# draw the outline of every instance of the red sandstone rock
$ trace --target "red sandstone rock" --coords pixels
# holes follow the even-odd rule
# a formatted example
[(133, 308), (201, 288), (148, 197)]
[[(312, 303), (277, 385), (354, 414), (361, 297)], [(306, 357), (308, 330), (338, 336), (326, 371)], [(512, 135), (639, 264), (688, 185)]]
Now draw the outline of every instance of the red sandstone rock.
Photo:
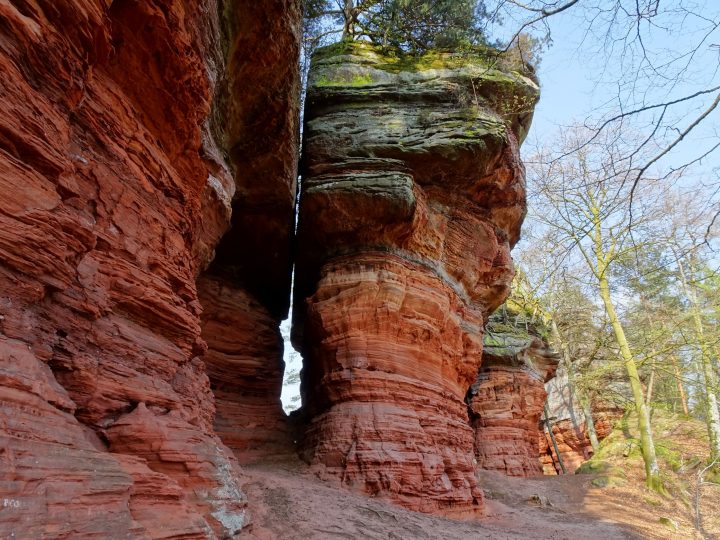
[(297, 187), (300, 122), (299, 99), (300, 90), (299, 55), (301, 28), (300, 0), (234, 0), (223, 2), (225, 29), (224, 40), (229, 35), (226, 75), (216, 96), (220, 114), (211, 117), (211, 123), (219, 132), (234, 168), (237, 190), (233, 204), (232, 226), (219, 245), (210, 272), (223, 275), (257, 299), (278, 323), (287, 316), (290, 301), (292, 238), (294, 233)]
[[(297, 1), (236, 2), (224, 21), (217, 3), (194, 0), (107, 1), (89, 0), (40, 0), (0, 4), (0, 253), (0, 480), (7, 507), (0, 506), (0, 536), (22, 538), (205, 537), (234, 535), (248, 522), (234, 459), (213, 431), (215, 407), (204, 363), (196, 279), (213, 257), (214, 249), (229, 224), (233, 195), (241, 192), (242, 205), (235, 203), (235, 234), (242, 237), (256, 214), (277, 203), (277, 211), (257, 221), (268, 231), (253, 258), (279, 263), (269, 279), (280, 292), (289, 289), (289, 241), (295, 188), (297, 74), (270, 88), (262, 82), (296, 69), (299, 18)], [(263, 64), (254, 68), (253, 107), (242, 108), (242, 85), (248, 85), (241, 64), (255, 64), (258, 59), (243, 52), (253, 38), (238, 30), (266, 20), (277, 33), (262, 36)], [(238, 129), (268, 101), (279, 113), (277, 124)], [(235, 272), (240, 287), (254, 273)], [(227, 69), (224, 46), (232, 52)], [(252, 242), (235, 244), (240, 253)]]
[(475, 433), (475, 447), (477, 466), (483, 469), (500, 471), (510, 476), (533, 476), (541, 474), (541, 470), (537, 443), (539, 430), (538, 426), (546, 396), (542, 381), (535, 378), (519, 367), (498, 367), (482, 368), (470, 403)]
[[(474, 477), (471, 430), (464, 398), (480, 364), (484, 318), (505, 299), (513, 272), (509, 249), (516, 242), (525, 207), (524, 174), (518, 155), (518, 139), (537, 97), (536, 84), (521, 76), (495, 73), (526, 107), (503, 118), (495, 110), (498, 88), (481, 74), (488, 72), (469, 57), (425, 73), (421, 65), (397, 65), (362, 43), (320, 51), (313, 61), (305, 114), (303, 191), (301, 195), (293, 334), (305, 360), (302, 376), (303, 411), (309, 422), (301, 453), (323, 476), (421, 511), (471, 515), (482, 508), (482, 495)], [(472, 102), (473, 84), (482, 108), (462, 106)]]
[[(105, 432), (111, 452), (140, 457), (148, 467), (147, 471), (134, 472), (137, 486), (133, 495), (137, 498), (149, 495), (147, 485), (158, 481), (158, 474), (165, 477), (161, 483), (166, 491), (165, 495), (176, 505), (185, 501), (203, 516), (205, 522), (204, 533), (210, 535), (207, 525), (219, 536), (232, 536), (240, 532), (246, 524), (244, 512), (246, 502), (238, 481), (239, 473), (231, 453), (219, 444), (215, 436), (202, 434), (192, 425), (186, 422), (177, 413), (156, 414), (141, 403), (131, 412), (121, 417)], [(150, 517), (159, 512), (158, 508), (151, 508)], [(182, 494), (183, 501), (177, 501), (178, 492)], [(159, 526), (151, 521), (150, 526)], [(157, 474), (147, 475), (151, 471)]]
[(534, 327), (516, 326), (509, 322), (516, 319), (515, 313), (508, 317), (493, 316), (488, 324), (484, 346), (482, 366), (477, 378), (468, 395), (470, 414), (475, 434), (475, 454), (478, 468), (499, 471), (511, 476), (533, 476), (542, 474), (538, 446), (539, 424), (547, 395), (544, 385), (546, 381), (554, 376), (559, 357), (539, 335)]
[(234, 286), (226, 279), (205, 275), (198, 280), (198, 294), (204, 309), (202, 316), (202, 335), (208, 345), (208, 350), (203, 357), (215, 399), (215, 431), (227, 446), (233, 450), (242, 463), (272, 454), (285, 453), (293, 449), (286, 418), (280, 400), (284, 368), (282, 358), (283, 344), (277, 320), (270, 316), (265, 308), (241, 289)]
[[(585, 417), (576, 394), (572, 392), (565, 366), (562, 365), (556, 376), (545, 385), (548, 392), (547, 407), (557, 444), (567, 472), (572, 473), (586, 460), (592, 456), (593, 450), (587, 432)], [(623, 411), (612, 403), (592, 403), (595, 428), (599, 441), (604, 438), (611, 432), (613, 420), (622, 415)], [(540, 454), (544, 475), (557, 475), (561, 470), (557, 455), (546, 427), (540, 434), (539, 441)]]
[[(574, 425), (571, 419), (563, 419), (553, 424), (553, 431), (563, 463), (568, 474), (574, 473), (579, 466), (593, 455), (592, 446), (588, 436), (585, 422)], [(546, 429), (540, 432), (539, 443), (539, 449), (543, 474), (548, 475), (557, 475), (561, 470), (558, 459), (550, 437)], [(612, 428), (612, 423), (607, 415), (598, 415), (594, 420), (598, 439), (602, 440), (609, 434)]]
[(132, 479), (113, 455), (105, 451), (93, 432), (79, 424), (73, 415), (75, 406), (68, 394), (55, 380), (50, 369), (21, 341), (0, 337), (0, 535), (4, 538), (42, 538), (59, 537), (98, 538), (109, 537), (114, 530), (126, 531), (128, 536), (141, 536), (144, 529), (134, 518), (128, 507)]
[(317, 464), (324, 478), (339, 475), (343, 485), (359, 487), (373, 495), (388, 495), (405, 506), (422, 511), (470, 511), (471, 504), (482, 505), (482, 493), (474, 482), (472, 459), (472, 432), (467, 420), (465, 403), (450, 396), (462, 395), (473, 375), (481, 350), (480, 332), (481, 312), (469, 310), (434, 272), (402, 258), (381, 253), (337, 259), (327, 265), (308, 312), (308, 327), (314, 332), (308, 341), (318, 344), (310, 351), (313, 364), (306, 364), (303, 384), (314, 381), (311, 405), (321, 412), (312, 420), (304, 440), (304, 458)]
[(208, 270), (198, 281), (199, 299), (203, 309), (201, 333), (209, 348), (203, 357), (215, 399), (214, 429), (241, 462), (295, 450), (280, 402), (283, 370), (283, 346), (278, 327), (289, 311), (291, 275), (291, 239), (294, 229), (299, 133), (299, 47), (301, 36), (300, 0), (239, 0), (225, 9), (226, 33), (233, 35), (228, 47), (227, 76), (221, 81), (216, 100), (225, 114), (212, 119), (220, 130), (233, 163), (238, 190), (234, 202), (231, 228), (217, 247), (217, 254)]

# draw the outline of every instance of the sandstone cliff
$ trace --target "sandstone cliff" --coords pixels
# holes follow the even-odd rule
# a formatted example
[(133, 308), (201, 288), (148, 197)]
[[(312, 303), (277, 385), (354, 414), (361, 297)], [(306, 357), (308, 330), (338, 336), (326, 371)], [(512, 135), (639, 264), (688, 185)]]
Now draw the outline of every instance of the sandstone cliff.
[[(552, 429), (559, 452), (567, 473), (572, 474), (585, 461), (593, 455), (593, 449), (589, 438), (586, 418), (576, 395), (572, 392), (567, 373), (563, 365), (555, 378), (547, 383), (546, 388), (548, 394), (547, 403), (548, 414), (552, 420)], [(623, 409), (610, 403), (593, 403), (592, 408), (594, 425), (598, 439), (601, 441), (611, 432), (613, 421), (623, 415)], [(547, 430), (539, 435), (541, 462), (545, 475), (560, 474), (561, 468), (557, 453)]]
[[(0, 4), (0, 300), (0, 535), (10, 537), (110, 538), (115, 537), (212, 538), (238, 536), (250, 522), (238, 463), (295, 450), (279, 400), (283, 369), (279, 324), (288, 312), (297, 173), (300, 16), (298, 0), (58, 0), (16, 1)], [(416, 59), (380, 54), (363, 43), (322, 49), (313, 62), (308, 99), (297, 259), (294, 336), (305, 357), (303, 376), (302, 454), (323, 476), (422, 511), (475, 515), (482, 507), (482, 493), (474, 480), (473, 433), (464, 399), (481, 363), (483, 329), (490, 313), (504, 301), (513, 273), (510, 250), (517, 240), (525, 210), (524, 170), (517, 154), (538, 96), (537, 84), (509, 59), (488, 51), (461, 55), (431, 54)]]
[(302, 393), (307, 426), (301, 453), (324, 477), (396, 501), (411, 509), (467, 514), (482, 508), (482, 493), (475, 482), (472, 451), (473, 438), (464, 398), (481, 362), (483, 325), (489, 313), (504, 301), (513, 273), (510, 249), (517, 240), (525, 210), (524, 170), (517, 154), (539, 92), (536, 84), (490, 54), (450, 55), (431, 54), (415, 59), (383, 55), (367, 45), (359, 43), (321, 49), (313, 60), (306, 104), (293, 330), (295, 343), (303, 352)]
[[(569, 419), (563, 419), (552, 424), (553, 434), (564, 466), (567, 474), (572, 474), (579, 468), (582, 463), (592, 457), (593, 453), (592, 445), (587, 432), (587, 423), (583, 420), (578, 424)], [(556, 475), (562, 473), (560, 462), (549, 434), (546, 430), (540, 433), (539, 440), (540, 462), (544, 475)], [(599, 440), (605, 439), (612, 429), (611, 417), (605, 415), (599, 415), (594, 419), (597, 436)]]
[[(287, 308), (290, 269), (289, 252), (297, 154), (297, 53), (300, 30), (297, 0), (202, 2), (195, 0), (41, 0), (30, 2), (19, 0), (0, 4), (0, 291), (0, 474), (5, 505), (0, 513), (0, 536), (17, 538), (224, 537), (235, 535), (248, 523), (236, 460), (216, 435), (213, 387), (221, 389), (218, 405), (224, 420), (238, 401), (238, 379), (226, 386), (224, 362), (241, 377), (255, 369), (271, 376), (279, 371), (278, 341), (270, 335)], [(223, 342), (224, 306), (201, 319), (202, 303), (211, 298), (218, 280), (229, 278), (234, 289), (226, 301), (259, 307), (241, 316), (252, 321)], [(221, 245), (201, 299), (196, 286), (232, 216), (233, 230)], [(260, 346), (268, 364), (256, 369), (253, 355)], [(265, 382), (250, 392), (253, 400), (276, 382)], [(203, 358), (208, 341), (213, 348), (208, 375)], [(260, 345), (247, 348), (257, 333), (264, 336)]]
[(471, 419), (475, 434), (475, 454), (479, 468), (499, 471), (511, 476), (533, 476), (542, 474), (538, 441), (543, 432), (540, 422), (547, 397), (545, 382), (554, 376), (560, 355), (551, 348), (543, 337), (541, 325), (530, 324), (518, 313), (504, 309), (491, 317), (486, 329), (481, 370), (468, 395)]

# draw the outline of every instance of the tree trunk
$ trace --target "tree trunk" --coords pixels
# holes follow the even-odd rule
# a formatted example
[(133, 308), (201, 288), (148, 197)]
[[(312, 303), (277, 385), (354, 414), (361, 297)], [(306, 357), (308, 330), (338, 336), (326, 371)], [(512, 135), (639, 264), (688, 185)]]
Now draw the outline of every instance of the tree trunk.
[(647, 487), (656, 491), (662, 491), (663, 487), (656, 455), (648, 408), (644, 398), (643, 391), (636, 363), (620, 320), (617, 314), (611, 297), (608, 274), (609, 264), (614, 248), (610, 248), (610, 253), (606, 252), (603, 245), (602, 224), (599, 208), (593, 205), (590, 209), (593, 225), (593, 237), (595, 260), (595, 275), (598, 281), (599, 292), (615, 336), (628, 376), (638, 419), (638, 427), (640, 434), (640, 443), (645, 467)]
[(687, 398), (682, 381), (682, 376), (676, 356), (672, 353), (671, 358), (674, 370), (681, 402), (685, 416), (689, 416), (689, 412)]
[(581, 403), (586, 421), (586, 427), (588, 436), (592, 446), (594, 452), (597, 452), (599, 445), (599, 441), (595, 427), (590, 401), (586, 397), (583, 399), (581, 399)]
[[(651, 370), (650, 378), (648, 383), (646, 395), (646, 403), (649, 407), (652, 399), (653, 389), (654, 384), (656, 369), (654, 365)], [(653, 359), (655, 355), (655, 351), (651, 349), (651, 354), (653, 354)]]
[(701, 355), (701, 367), (703, 375), (705, 390), (705, 408), (710, 447), (711, 461), (720, 460), (720, 416), (716, 394), (717, 384), (713, 367), (710, 347), (704, 337), (704, 330), (699, 306), (694, 293), (688, 284), (682, 262), (678, 258), (678, 267), (684, 291), (689, 301), (689, 306), (694, 324), (696, 337)]
[(712, 359), (710, 356), (708, 348), (704, 338), (703, 327), (699, 311), (698, 306), (694, 305), (692, 309), (694, 322), (701, 348), (701, 362), (704, 379), (706, 399), (705, 404), (711, 455), (711, 462), (720, 459), (720, 413), (718, 409), (717, 394), (716, 396), (717, 383), (712, 365)]
[[(656, 365), (657, 353), (654, 347), (650, 346), (650, 352), (652, 360), (652, 367), (650, 377), (647, 388), (646, 397), (646, 404), (650, 406), (652, 398), (653, 388), (656, 372)], [(654, 322), (650, 315), (650, 310), (646, 303), (643, 293), (641, 291), (640, 298), (641, 306), (646, 314), (646, 320), (648, 324), (648, 328), (654, 328)]]
[(600, 295), (607, 313), (627, 371), (638, 418), (638, 427), (640, 434), (641, 448), (645, 466), (647, 487), (656, 491), (662, 491), (662, 483), (659, 468), (657, 461), (648, 408), (645, 401), (636, 363), (626, 338), (624, 330), (615, 310), (610, 293), (608, 280), (605, 273), (606, 269), (601, 266), (599, 274), (599, 283)]
[[(549, 417), (547, 406), (545, 403), (544, 407), (544, 411), (545, 419), (544, 423), (546, 427), (552, 442), (553, 447), (559, 464), (563, 474), (567, 474), (567, 471), (561, 456), (552, 428), (552, 424)], [(552, 451), (551, 454), (552, 457)]]
[(355, 20), (354, 5), (354, 0), (344, 0), (343, 12), (344, 22), (342, 37), (343, 40), (350, 38), (354, 35), (354, 24)]

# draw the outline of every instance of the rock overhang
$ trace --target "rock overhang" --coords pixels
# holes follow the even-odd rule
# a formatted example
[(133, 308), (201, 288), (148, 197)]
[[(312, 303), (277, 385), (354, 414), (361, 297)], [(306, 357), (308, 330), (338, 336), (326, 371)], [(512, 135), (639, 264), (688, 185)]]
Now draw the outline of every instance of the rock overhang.
[(302, 182), (297, 239), (293, 341), (306, 358), (302, 378), (303, 411), (309, 423), (301, 444), (302, 455), (325, 476), (387, 496), (408, 507), (432, 512), (473, 514), (482, 507), (482, 495), (473, 477), (472, 431), (464, 398), (481, 362), (483, 327), (488, 315), (505, 300), (514, 271), (509, 251), (518, 239), (526, 205), (524, 172), (518, 151), (538, 96), (538, 87), (529, 75), (513, 71), (486, 50), (484, 54), (429, 53), (418, 58), (386, 54), (369, 44), (355, 41), (320, 49), (313, 58), (309, 77), (301, 168)]

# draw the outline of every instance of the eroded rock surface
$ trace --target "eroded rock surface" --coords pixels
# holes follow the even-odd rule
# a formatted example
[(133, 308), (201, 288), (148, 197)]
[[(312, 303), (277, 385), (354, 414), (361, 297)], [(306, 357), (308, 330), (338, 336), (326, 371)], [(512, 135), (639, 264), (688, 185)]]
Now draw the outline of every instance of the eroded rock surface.
[(303, 354), (302, 393), (307, 425), (302, 454), (323, 476), (421, 511), (469, 514), (482, 508), (482, 493), (475, 482), (472, 451), (474, 438), (463, 399), (480, 366), (485, 317), (505, 299), (513, 273), (510, 248), (517, 241), (525, 207), (524, 171), (517, 150), (528, 125), (539, 90), (533, 80), (506, 69), (492, 54), (463, 56), (431, 55), (415, 60), (383, 56), (362, 43), (324, 48), (313, 59), (305, 115), (303, 181), (300, 211), (293, 338)]
[[(568, 474), (572, 474), (585, 461), (593, 455), (593, 449), (588, 433), (588, 428), (584, 409), (578, 399), (577, 392), (572, 389), (565, 362), (562, 362), (556, 377), (546, 383), (548, 415), (551, 419), (552, 430), (562, 461)], [(591, 402), (592, 415), (597, 437), (601, 441), (610, 433), (614, 421), (622, 416), (624, 409), (612, 402)], [(547, 475), (560, 474), (562, 471), (554, 445), (546, 427), (540, 435), (539, 444), (543, 472)], [(627, 383), (621, 383), (620, 387), (623, 391)]]
[[(567, 474), (573, 474), (583, 462), (592, 457), (593, 453), (592, 445), (587, 432), (587, 425), (585, 421), (576, 426), (570, 419), (564, 419), (552, 424), (552, 430)], [(560, 473), (561, 469), (557, 454), (547, 431), (540, 433), (539, 443), (541, 464), (544, 475), (555, 475)], [(605, 439), (612, 429), (611, 418), (603, 414), (595, 418), (595, 428), (599, 440)]]
[(228, 48), (227, 75), (217, 96), (218, 114), (213, 115), (213, 124), (223, 130), (227, 150), (234, 169), (237, 190), (232, 205), (232, 225), (218, 245), (216, 258), (198, 281), (199, 300), (203, 308), (202, 337), (209, 347), (204, 357), (216, 406), (215, 431), (243, 463), (269, 455), (294, 451), (280, 399), (284, 364), (279, 325), (288, 314), (291, 279), (291, 242), (294, 231), (299, 139), (299, 107), (300, 77), (298, 66), (301, 25), (300, 0), (236, 0), (225, 5), (225, 34), (232, 36)]
[(204, 338), (208, 345), (208, 350), (203, 357), (215, 399), (215, 431), (234, 452), (242, 464), (272, 454), (292, 452), (293, 448), (286, 419), (280, 400), (283, 377), (283, 345), (278, 322), (267, 309), (248, 293), (225, 278), (205, 274), (198, 281), (198, 293), (204, 309), (201, 318)]
[(475, 435), (475, 452), (478, 468), (498, 471), (511, 476), (534, 476), (542, 474), (538, 438), (541, 432), (539, 426), (547, 395), (544, 385), (546, 381), (554, 376), (560, 355), (553, 351), (534, 326), (529, 326), (517, 316), (504, 310), (491, 318), (486, 329), (482, 365), (477, 378), (468, 395), (470, 414)]
[[(296, 150), (292, 104), (297, 78), (276, 87), (265, 86), (280, 51), (292, 72), (297, 56), (297, 1), (225, 2), (186, 0), (114, 1), (80, 0), (7, 1), (0, 5), (0, 304), (0, 488), (8, 503), (0, 509), (0, 536), (10, 538), (231, 537), (248, 523), (235, 459), (214, 433), (214, 399), (206, 372), (196, 277), (206, 268), (234, 210), (235, 235), (252, 238), (250, 213), (263, 214), (262, 248), (253, 253), (254, 261), (279, 261), (258, 288), (272, 282), (284, 302), (263, 299), (281, 317), (289, 287), (288, 239), (292, 228)], [(285, 31), (268, 38), (239, 30), (256, 27), (260, 12), (263, 20), (284, 18)], [(248, 120), (253, 111), (285, 107), (276, 124), (262, 129)], [(253, 76), (262, 90), (253, 90), (252, 104), (242, 104), (242, 85), (249, 87), (242, 63), (255, 65)], [(244, 55), (253, 39), (261, 40), (264, 64)], [(256, 271), (237, 271), (235, 276), (253, 295)], [(262, 194), (282, 185), (284, 206)], [(282, 145), (267, 142), (282, 132)]]

